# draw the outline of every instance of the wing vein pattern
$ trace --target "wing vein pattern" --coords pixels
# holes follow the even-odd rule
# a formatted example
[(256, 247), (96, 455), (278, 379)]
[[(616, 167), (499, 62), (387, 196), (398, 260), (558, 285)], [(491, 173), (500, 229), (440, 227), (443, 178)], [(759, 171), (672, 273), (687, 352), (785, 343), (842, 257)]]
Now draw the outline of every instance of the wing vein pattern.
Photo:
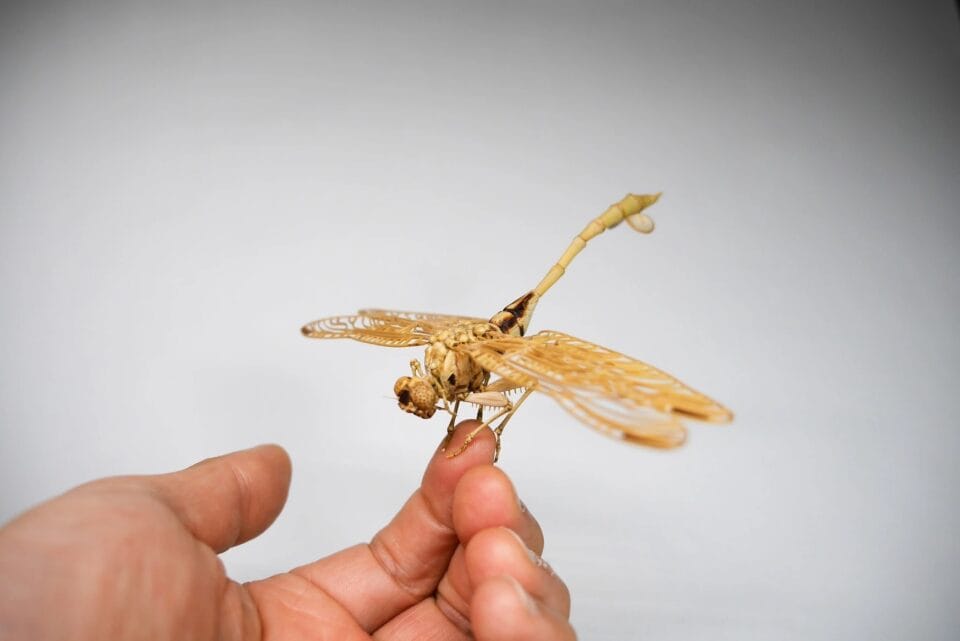
[(632, 442), (659, 447), (674, 447), (683, 443), (687, 432), (678, 418), (689, 418), (713, 422), (728, 422), (733, 416), (726, 408), (668, 374), (647, 364), (596, 344), (555, 331), (544, 331), (525, 338), (507, 337), (459, 346), (482, 367), (514, 382), (523, 387), (532, 387), (550, 396), (578, 419), (605, 434)]
[(461, 316), (402, 311), (371, 309), (364, 309), (353, 315), (337, 316), (320, 319), (309, 323), (302, 328), (302, 332), (306, 337), (322, 339), (347, 338), (376, 345), (392, 347), (411, 347), (429, 344), (433, 336), (451, 323), (467, 321), (485, 323), (486, 319)]

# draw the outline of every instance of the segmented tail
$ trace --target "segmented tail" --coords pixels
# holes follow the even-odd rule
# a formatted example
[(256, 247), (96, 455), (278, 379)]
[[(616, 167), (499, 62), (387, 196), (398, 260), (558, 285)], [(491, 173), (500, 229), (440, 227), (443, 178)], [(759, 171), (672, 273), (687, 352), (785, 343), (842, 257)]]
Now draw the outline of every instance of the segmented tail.
[(606, 230), (615, 227), (625, 220), (635, 230), (642, 233), (651, 233), (654, 229), (654, 221), (643, 211), (658, 201), (661, 193), (650, 195), (641, 195), (629, 194), (618, 202), (612, 205), (602, 214), (590, 222), (573, 240), (563, 254), (534, 289), (515, 300), (491, 318), (490, 322), (498, 326), (504, 333), (521, 336), (525, 334), (534, 309), (538, 301), (562, 276), (573, 259), (587, 244), (590, 240)]

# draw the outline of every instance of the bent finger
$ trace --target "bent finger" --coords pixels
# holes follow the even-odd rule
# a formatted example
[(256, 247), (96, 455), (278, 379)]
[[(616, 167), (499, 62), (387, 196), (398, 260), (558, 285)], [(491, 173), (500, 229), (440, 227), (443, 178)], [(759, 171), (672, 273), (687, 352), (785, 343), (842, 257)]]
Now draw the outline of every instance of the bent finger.
[(291, 464), (287, 453), (278, 445), (262, 445), (257, 447), (205, 460), (179, 472), (153, 476), (139, 477), (138, 481), (144, 483), (166, 503), (196, 538), (205, 543), (218, 553), (251, 539), (263, 532), (278, 516), (286, 500), (291, 477)]
[[(434, 592), (458, 543), (453, 521), (453, 495), (459, 481), (472, 467), (491, 465), (495, 445), (494, 437), (490, 429), (483, 429), (463, 453), (453, 458), (447, 458), (446, 453), (438, 448), (427, 467), (420, 486), (391, 521), (375, 535), (369, 544), (358, 545), (293, 571), (323, 590), (346, 608), (367, 631), (375, 630), (404, 610)], [(475, 421), (466, 421), (458, 426), (450, 442), (452, 452), (479, 423)]]
[(549, 564), (532, 550), (528, 548), (518, 535), (507, 528), (500, 527), (485, 530), (477, 534), (465, 548), (465, 565), (472, 584), (476, 586), (487, 580), (500, 576), (510, 576), (518, 581), (524, 589), (546, 607), (564, 617), (570, 616), (570, 596), (568, 588), (552, 569)]
[(465, 563), (465, 548), (478, 532), (493, 528), (507, 528), (520, 536), (526, 546), (538, 554), (543, 553), (544, 537), (540, 525), (520, 500), (509, 477), (501, 470), (492, 466), (482, 466), (468, 471), (458, 484), (454, 496), (453, 519), (460, 545), (438, 587), (438, 598), (445, 611), (454, 618), (467, 616), (475, 584), (472, 579)]
[(505, 472), (493, 466), (485, 466), (470, 470), (465, 474), (456, 487), (453, 504), (453, 520), (459, 540), (466, 544), (477, 532), (490, 528), (500, 526), (508, 528), (519, 535), (528, 547), (541, 555), (544, 547), (544, 536), (540, 525), (520, 499), (512, 482)]

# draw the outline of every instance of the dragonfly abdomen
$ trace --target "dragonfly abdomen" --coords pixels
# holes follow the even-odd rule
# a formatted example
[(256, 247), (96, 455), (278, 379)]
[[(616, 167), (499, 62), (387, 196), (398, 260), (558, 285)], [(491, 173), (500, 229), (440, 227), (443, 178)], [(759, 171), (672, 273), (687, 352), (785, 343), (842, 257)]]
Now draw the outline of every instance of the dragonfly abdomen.
[(534, 309), (540, 297), (534, 291), (530, 291), (509, 304), (491, 318), (490, 322), (495, 325), (505, 334), (515, 336), (524, 336)]
[(562, 256), (550, 269), (537, 286), (508, 305), (489, 320), (505, 334), (521, 337), (525, 335), (534, 309), (538, 301), (563, 275), (574, 258), (587, 244), (590, 240), (607, 230), (615, 227), (625, 220), (635, 230), (642, 233), (650, 233), (654, 227), (653, 221), (643, 211), (659, 199), (660, 193), (651, 195), (639, 195), (629, 194), (590, 222), (570, 243)]

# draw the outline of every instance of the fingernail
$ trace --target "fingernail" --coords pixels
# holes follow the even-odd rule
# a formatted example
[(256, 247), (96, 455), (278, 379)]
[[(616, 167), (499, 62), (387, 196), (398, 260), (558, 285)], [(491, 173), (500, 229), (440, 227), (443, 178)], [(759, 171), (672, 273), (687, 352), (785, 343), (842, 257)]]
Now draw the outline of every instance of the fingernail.
[(538, 614), (538, 606), (531, 596), (527, 593), (519, 582), (511, 576), (506, 576), (513, 587), (520, 602), (529, 614), (533, 615)]

